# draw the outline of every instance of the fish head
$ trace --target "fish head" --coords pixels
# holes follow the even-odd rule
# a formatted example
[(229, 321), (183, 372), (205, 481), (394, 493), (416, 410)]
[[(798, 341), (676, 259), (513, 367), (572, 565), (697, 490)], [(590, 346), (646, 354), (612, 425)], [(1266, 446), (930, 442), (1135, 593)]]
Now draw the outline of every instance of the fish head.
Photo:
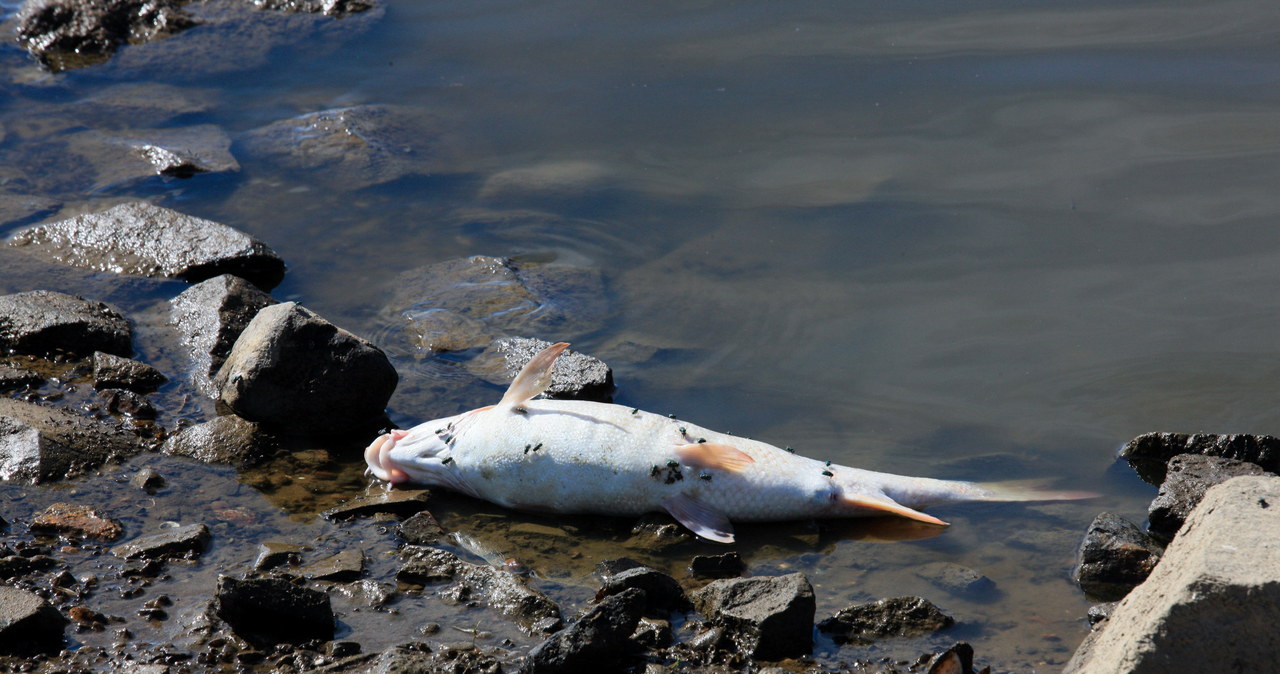
[(448, 418), (422, 424), (410, 430), (393, 430), (378, 437), (365, 449), (364, 456), (370, 473), (392, 484), (409, 483), (426, 486), (444, 486), (454, 488), (458, 478), (456, 467), (450, 465), (452, 452), (450, 431), (454, 418)]

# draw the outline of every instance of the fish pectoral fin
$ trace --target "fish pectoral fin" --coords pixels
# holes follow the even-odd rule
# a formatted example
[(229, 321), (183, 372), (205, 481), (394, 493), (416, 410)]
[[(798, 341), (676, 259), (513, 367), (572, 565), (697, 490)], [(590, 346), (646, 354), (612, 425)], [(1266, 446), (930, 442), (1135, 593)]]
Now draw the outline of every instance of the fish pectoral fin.
[(927, 514), (900, 504), (885, 496), (874, 496), (859, 494), (842, 494), (841, 499), (845, 504), (862, 508), (881, 511), (926, 523), (942, 526), (950, 526), (947, 522)]
[(545, 348), (536, 354), (521, 370), (514, 379), (499, 403), (497, 407), (516, 408), (545, 391), (551, 385), (553, 368), (556, 360), (570, 345), (565, 342), (560, 342)]
[(716, 443), (694, 443), (681, 445), (675, 448), (676, 453), (682, 463), (696, 468), (721, 469), (733, 472), (738, 472), (755, 462), (754, 458), (742, 451), (729, 445)]
[(720, 512), (693, 498), (683, 494), (676, 494), (663, 498), (661, 503), (671, 516), (699, 537), (716, 542), (729, 544), (735, 542), (733, 527), (728, 518)]

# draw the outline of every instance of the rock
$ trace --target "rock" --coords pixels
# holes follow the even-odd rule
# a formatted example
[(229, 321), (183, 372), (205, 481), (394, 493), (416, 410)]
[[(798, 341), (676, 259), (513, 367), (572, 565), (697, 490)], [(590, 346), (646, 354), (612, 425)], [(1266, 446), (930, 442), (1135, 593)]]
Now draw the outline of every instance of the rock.
[(304, 577), (314, 580), (343, 581), (350, 581), (358, 579), (364, 572), (364, 555), (359, 549), (349, 549), (303, 566), (300, 570)]
[(99, 392), (106, 404), (106, 410), (109, 414), (120, 415), (139, 420), (153, 420), (157, 418), (158, 411), (152, 402), (142, 395), (126, 389), (104, 389)]
[(544, 201), (559, 206), (567, 200), (598, 192), (615, 186), (615, 176), (607, 166), (593, 161), (572, 160), (568, 161), (549, 162), (533, 166), (504, 170), (494, 174), (485, 180), (478, 193), (478, 198), (486, 201), (527, 203)]
[(22, 247), (61, 263), (82, 268), (141, 276), (173, 278), (195, 283), (226, 273), (243, 277), (261, 288), (270, 289), (282, 280), (285, 270), (283, 260), (265, 244), (231, 227), (141, 201), (118, 204), (106, 210), (27, 228), (9, 236), (9, 245)]
[(189, 427), (165, 440), (160, 450), (165, 454), (189, 457), (206, 463), (231, 465), (240, 468), (255, 465), (278, 449), (279, 444), (276, 438), (262, 429), (261, 425), (243, 419), (234, 415), (219, 416), (210, 421)]
[(1073, 578), (1091, 598), (1107, 601), (1121, 598), (1137, 585), (1145, 580), (1158, 563), (1163, 552), (1162, 547), (1136, 525), (1112, 513), (1104, 512), (1096, 517), (1090, 525), (1079, 548)]
[(297, 565), (301, 563), (302, 553), (310, 548), (294, 544), (275, 542), (264, 542), (259, 545), (258, 552), (253, 565), (254, 571), (265, 571), (283, 565)]
[(598, 562), (595, 566), (595, 570), (598, 576), (606, 583), (614, 576), (627, 570), (639, 568), (649, 568), (642, 563), (630, 558), (624, 557), (610, 560), (605, 560)]
[(954, 625), (954, 619), (946, 615), (932, 603), (920, 597), (896, 597), (865, 604), (851, 606), (841, 610), (834, 616), (819, 622), (818, 629), (830, 635), (838, 643), (865, 643), (885, 638), (928, 634)]
[[(47, 216), (61, 207), (61, 203), (45, 196), (17, 193), (0, 189), (0, 225), (20, 224)], [(3, 129), (0, 127), (0, 142), (3, 142)]]
[(917, 567), (915, 575), (953, 595), (973, 599), (995, 592), (995, 584), (992, 580), (976, 570), (949, 562), (932, 562)]
[[(943, 652), (936, 655), (927, 662), (926, 674), (973, 674), (972, 664), (974, 653), (972, 646), (963, 642), (959, 642)], [(987, 668), (984, 673), (990, 670)]]
[(496, 568), (463, 562), (452, 553), (438, 549), (409, 546), (402, 551), (407, 561), (396, 574), (397, 581), (427, 585), (452, 579), (455, 583), (440, 594), (461, 600), (469, 599), (482, 601), (495, 611), (514, 620), (525, 632), (545, 634), (559, 629), (562, 623), (558, 606), (543, 594), (528, 587), (524, 579), (514, 574)]
[(150, 467), (146, 467), (138, 471), (129, 481), (130, 485), (136, 488), (150, 493), (154, 493), (165, 486), (165, 480), (162, 475)]
[(1091, 627), (1096, 627), (1101, 623), (1109, 619), (1111, 614), (1118, 602), (1105, 602), (1090, 606), (1087, 612), (1087, 621)]
[(1157, 495), (1148, 508), (1149, 533), (1165, 540), (1170, 539), (1176, 534), (1186, 518), (1210, 487), (1236, 476), (1266, 474), (1264, 470), (1255, 464), (1221, 457), (1186, 454), (1173, 457), (1167, 464), (1166, 475)]
[[(391, 299), (383, 313), (384, 320), (399, 328), (409, 352), (422, 353), (486, 346), (499, 337), (516, 334), (532, 334), (568, 338), (598, 328), (608, 313), (600, 269), (563, 264), (540, 264), (497, 257), (475, 256), (432, 264), (400, 274), (390, 287)], [(496, 379), (505, 375), (505, 362), (493, 356), (479, 374)]]
[(382, 607), (394, 594), (394, 585), (366, 579), (342, 584), (336, 587), (337, 591), (352, 601), (365, 606), (374, 607)]
[[(591, 356), (567, 349), (557, 358), (552, 371), (552, 381), (545, 393), (547, 398), (586, 400), (611, 402), (614, 386), (612, 371), (605, 363)], [(507, 374), (506, 383), (514, 378), (520, 371), (536, 354), (553, 343), (542, 340), (522, 337), (511, 337), (494, 342), (494, 347), (504, 358)]]
[(437, 542), (446, 533), (434, 516), (428, 511), (424, 510), (412, 515), (397, 525), (396, 532), (405, 542), (411, 545), (425, 545)]
[(290, 12), (302, 12), (323, 14), (327, 16), (341, 17), (366, 11), (375, 6), (374, 0), (253, 0), (255, 6), (261, 9)]
[(241, 334), (214, 382), (220, 389), (220, 400), (241, 417), (278, 429), (304, 435), (361, 433), (381, 423), (385, 417), (385, 406), (397, 384), (398, 375), (382, 351), (365, 340), (339, 328), (299, 305), (291, 303), (270, 306), (261, 310)]
[(8, 481), (18, 480), (34, 483), (72, 477), (109, 461), (126, 458), (142, 451), (142, 446), (138, 438), (112, 426), (61, 410), (0, 397), (0, 479)]
[(640, 617), (635, 631), (630, 638), (636, 643), (647, 648), (654, 649), (666, 647), (672, 643), (674, 635), (669, 621), (661, 619)]
[(327, 674), (331, 670), (335, 674), (350, 672), (360, 672), (364, 674), (434, 674), (438, 673), (501, 674), (503, 665), (496, 658), (478, 649), (463, 647), (444, 647), (434, 652), (425, 644), (415, 642), (392, 647), (371, 658), (352, 658), (352, 664), (333, 670), (328, 669), (316, 670)]
[(103, 62), (119, 47), (127, 43), (151, 40), (184, 30), (196, 22), (180, 8), (185, 3), (180, 0), (26, 0), (18, 13), (17, 41), (42, 63), (54, 72)]
[(691, 559), (688, 569), (689, 573), (695, 576), (708, 577), (734, 577), (739, 576), (745, 571), (746, 567), (740, 555), (736, 551), (713, 555), (696, 555)]
[(606, 597), (580, 618), (532, 650), (519, 670), (525, 674), (536, 674), (545, 672), (586, 673), (621, 670), (621, 665), (634, 646), (630, 639), (639, 621), (645, 600), (643, 590), (629, 588), (617, 594)]
[(412, 108), (388, 105), (360, 105), (311, 113), (277, 122), (250, 132), (244, 139), (243, 145), (247, 152), (272, 160), (285, 169), (307, 173), (309, 178), (341, 191), (356, 190), (413, 175), (452, 173), (458, 170), (452, 153), (436, 119)]
[(424, 512), (430, 500), (431, 494), (429, 490), (396, 489), (389, 491), (381, 491), (357, 496), (321, 513), (326, 518), (332, 520), (340, 520), (384, 514), (389, 514), (401, 518)]
[(62, 648), (65, 640), (64, 630), (69, 621), (56, 609), (41, 597), (31, 592), (13, 587), (0, 585), (0, 654), (21, 656), (56, 652)]
[(1174, 672), (1272, 672), (1280, 658), (1280, 633), (1274, 629), (1280, 618), (1280, 518), (1280, 476), (1244, 476), (1211, 487), (1189, 517), (1149, 578), (1126, 596), (1113, 610), (1109, 619), (1084, 641), (1064, 669), (1064, 674), (1104, 672), (1136, 674)]
[(219, 576), (216, 592), (217, 615), (229, 624), (242, 637), (256, 643), (297, 642), (313, 639), (330, 640), (334, 635), (334, 616), (328, 595), (281, 578), (261, 578), (241, 580), (230, 576)]
[(625, 570), (610, 576), (597, 594), (597, 597), (613, 596), (633, 587), (644, 592), (643, 609), (646, 615), (658, 615), (664, 612), (686, 610), (690, 607), (690, 603), (679, 583), (670, 576), (648, 567), (640, 567)]
[(200, 391), (215, 398), (219, 391), (212, 381), (233, 348), (235, 341), (261, 309), (277, 303), (275, 299), (239, 276), (223, 274), (201, 282), (185, 290), (171, 301), (170, 321), (177, 329), (193, 363), (191, 379)]
[(112, 548), (111, 551), (115, 556), (127, 559), (160, 560), (174, 558), (194, 559), (202, 554), (210, 539), (210, 532), (204, 524), (198, 523), (178, 527), (153, 534), (142, 536)]
[(140, 126), (154, 127), (169, 124), (177, 117), (207, 113), (216, 106), (216, 90), (177, 86), (153, 81), (140, 82), (124, 82), (101, 88), (61, 107), (60, 113), (78, 120), (90, 117), (95, 120), (111, 122), (106, 128), (136, 128)]
[(0, 391), (36, 387), (43, 383), (44, 379), (38, 374), (29, 370), (13, 367), (8, 365), (0, 364)]
[(80, 355), (88, 355), (98, 350), (124, 357), (132, 353), (132, 331), (127, 320), (115, 309), (104, 303), (53, 291), (39, 290), (0, 296), (0, 349), (21, 353), (44, 355), (59, 351)]
[(812, 648), (812, 635), (816, 605), (812, 587), (803, 574), (795, 573), (782, 576), (716, 580), (693, 595), (694, 605), (711, 623), (725, 628), (725, 635), (740, 650), (754, 659), (775, 660), (809, 654)]
[(142, 362), (98, 351), (92, 354), (94, 387), (98, 389), (112, 388), (127, 389), (142, 394), (154, 392), (167, 381), (167, 377), (153, 367)]
[(230, 152), (231, 140), (221, 128), (213, 125), (196, 125), (161, 129), (134, 129), (106, 132), (95, 129), (72, 134), (66, 138), (66, 151), (79, 158), (92, 176), (92, 189), (96, 191), (124, 189), (160, 175), (175, 178), (190, 178), (199, 173), (232, 173), (240, 170), (240, 165)]
[(124, 526), (119, 520), (104, 516), (91, 506), (59, 502), (51, 505), (44, 511), (34, 517), (31, 523), (31, 531), (38, 533), (47, 533), (108, 541), (118, 539), (124, 533)]
[(1175, 456), (1181, 454), (1195, 454), (1220, 457), (1253, 463), (1273, 473), (1280, 473), (1280, 439), (1269, 435), (1235, 434), (1222, 434), (1148, 433), (1137, 437), (1127, 443), (1118, 454), (1129, 461), (1143, 478), (1151, 484), (1158, 485), (1164, 480), (1164, 466)]

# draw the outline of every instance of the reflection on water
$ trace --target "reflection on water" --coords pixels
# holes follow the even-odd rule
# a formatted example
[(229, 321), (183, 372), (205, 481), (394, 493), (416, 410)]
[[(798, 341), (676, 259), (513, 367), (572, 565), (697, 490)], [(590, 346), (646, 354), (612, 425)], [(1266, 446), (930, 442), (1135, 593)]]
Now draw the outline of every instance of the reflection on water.
[[(277, 299), (297, 299), (356, 334), (405, 339), (405, 315), (389, 328), (386, 309), (406, 270), (473, 254), (520, 258), (601, 269), (606, 317), (574, 336), (575, 348), (612, 361), (620, 403), (679, 414), (698, 423), (875, 470), (992, 479), (1038, 476), (1105, 492), (1097, 501), (1049, 506), (997, 505), (945, 508), (951, 528), (925, 540), (865, 523), (741, 527), (741, 547), (753, 574), (803, 570), (817, 587), (820, 618), (854, 601), (921, 593), (961, 621), (937, 643), (966, 638), (997, 671), (1059, 665), (1084, 634), (1085, 599), (1066, 579), (1075, 546), (1094, 513), (1107, 508), (1141, 520), (1152, 489), (1109, 471), (1116, 446), (1146, 430), (1276, 432), (1280, 420), (1273, 393), (1280, 250), (1276, 29), (1280, 16), (1262, 0), (1036, 6), (997, 0), (975, 5), (851, 3), (461, 3), (388, 1), (386, 18), (329, 55), (280, 53), (273, 65), (199, 76), (103, 66), (51, 76), (37, 74), (14, 50), (0, 51), (0, 198), (19, 193), (53, 201), (0, 227), (98, 208), (100, 200), (135, 195), (240, 228), (271, 244), (290, 264)], [(129, 117), (78, 118), (75, 105), (137, 80), (153, 80), (194, 103), (145, 119), (149, 128), (218, 124), (230, 134), (240, 173), (116, 185), (91, 195), (55, 156), (69, 134), (130, 127)], [(450, 140), (452, 163), (357, 190), (244, 151), (254, 129), (321, 110), (361, 104), (396, 105), (430, 114)], [(414, 353), (410, 343), (391, 417), (403, 425), (491, 402), (498, 391), (458, 365), (470, 355)], [(563, 601), (584, 601), (592, 567), (630, 537), (629, 523), (595, 524), (571, 518), (563, 524), (577, 557), (518, 549), (539, 576), (564, 586)], [(4, 291), (42, 287), (94, 294), (151, 317), (177, 286), (91, 277), (0, 257)], [(437, 514), (478, 543), (516, 527), (559, 526), (556, 522), (455, 501)], [(948, 595), (915, 571), (940, 560), (981, 570), (999, 590), (982, 600)], [(861, 648), (823, 645), (823, 659), (915, 655), (919, 642)], [(158, 320), (143, 319), (140, 352), (155, 361), (171, 358)], [(703, 543), (652, 552), (626, 550), (675, 573)], [(430, 306), (409, 315), (423, 351), (434, 349)], [(211, 414), (197, 404), (167, 415)], [(267, 507), (294, 508), (290, 496)]]

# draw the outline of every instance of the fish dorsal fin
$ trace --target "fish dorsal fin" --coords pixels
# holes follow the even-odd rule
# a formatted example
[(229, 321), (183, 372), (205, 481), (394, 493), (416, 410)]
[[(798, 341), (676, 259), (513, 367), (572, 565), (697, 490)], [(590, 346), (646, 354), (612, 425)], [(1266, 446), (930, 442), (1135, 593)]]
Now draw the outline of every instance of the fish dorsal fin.
[(553, 368), (556, 360), (569, 346), (565, 341), (551, 345), (536, 353), (516, 376), (497, 406), (506, 409), (514, 409), (519, 408), (531, 399), (544, 392), (551, 385)]
[(874, 496), (858, 494), (841, 494), (841, 499), (845, 504), (862, 508), (880, 511), (891, 514), (897, 515), (921, 522), (942, 526), (950, 526), (947, 522), (927, 514), (902, 505), (884, 496)]
[(676, 453), (682, 463), (696, 468), (721, 469), (733, 472), (741, 471), (755, 461), (753, 457), (738, 449), (729, 445), (717, 443), (694, 443), (681, 445), (675, 448)]
[(725, 543), (735, 543), (733, 526), (725, 515), (701, 502), (684, 494), (676, 493), (663, 498), (661, 503), (670, 515), (699, 537), (716, 542)]

